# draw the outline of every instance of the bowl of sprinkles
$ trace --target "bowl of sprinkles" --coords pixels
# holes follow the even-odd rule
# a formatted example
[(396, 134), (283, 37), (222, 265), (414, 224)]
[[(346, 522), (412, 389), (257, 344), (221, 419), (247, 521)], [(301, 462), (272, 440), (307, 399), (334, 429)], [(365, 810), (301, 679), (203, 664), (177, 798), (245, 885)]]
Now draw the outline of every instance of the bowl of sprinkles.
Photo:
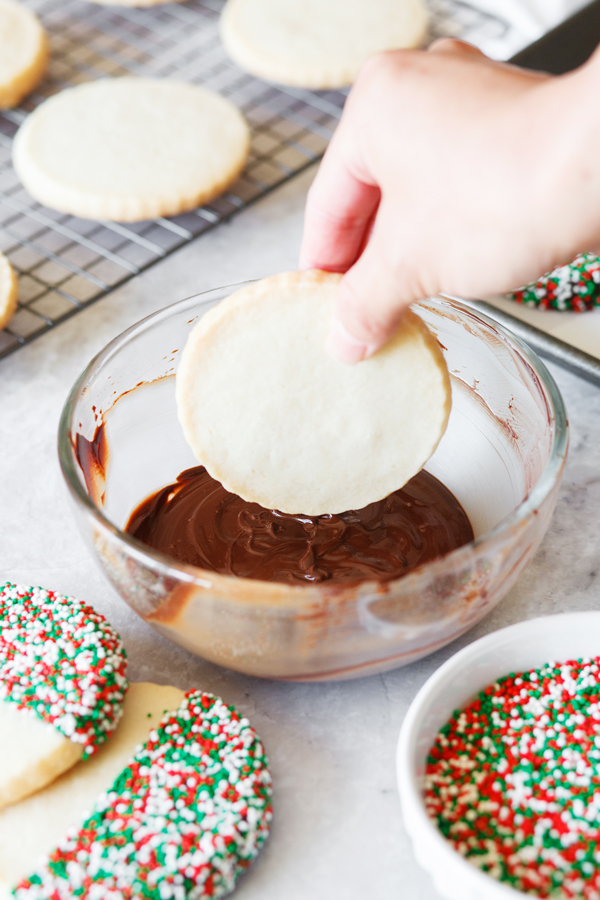
[(440, 894), (452, 900), (487, 900), (523, 896), (580, 900), (600, 899), (600, 612), (582, 612), (538, 618), (506, 628), (480, 639), (450, 658), (425, 684), (410, 707), (401, 731), (397, 756), (398, 783), (404, 821), (419, 862), (430, 873)]

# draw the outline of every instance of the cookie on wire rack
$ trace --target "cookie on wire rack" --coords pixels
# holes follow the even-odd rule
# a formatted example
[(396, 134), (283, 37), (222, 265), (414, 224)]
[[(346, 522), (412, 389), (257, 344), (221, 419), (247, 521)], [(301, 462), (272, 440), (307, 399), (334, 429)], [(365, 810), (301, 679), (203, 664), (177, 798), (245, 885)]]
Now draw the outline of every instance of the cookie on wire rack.
[(18, 293), (18, 281), (15, 273), (7, 258), (0, 252), (0, 329), (5, 327), (16, 310)]
[(12, 889), (17, 900), (63, 900), (75, 896), (83, 900), (105, 897), (163, 899), (191, 898), (199, 900), (222, 897), (233, 889), (238, 876), (250, 866), (268, 835), (271, 818), (271, 779), (263, 746), (248, 722), (219, 698), (195, 689), (186, 694), (178, 710), (165, 715), (114, 782), (99, 798), (79, 828), (71, 831), (29, 877)]
[(310, 89), (340, 88), (353, 82), (362, 64), (375, 53), (386, 50), (419, 46), (424, 40), (428, 27), (429, 17), (424, 0), (292, 0), (228, 0), (221, 16), (221, 35), (226, 50), (238, 65), (252, 74), (268, 81)]
[(175, 80), (129, 77), (104, 78), (64, 90), (39, 105), (18, 130), (12, 147), (15, 171), (32, 197), (52, 209), (84, 218), (129, 222), (175, 215), (209, 202), (235, 181), (245, 165), (250, 146), (250, 131), (242, 114), (231, 101), (205, 88)]
[(0, 809), (37, 791), (79, 761), (92, 755), (112, 733), (120, 717), (127, 685), (125, 652), (119, 637), (106, 620), (90, 606), (72, 598), (39, 588), (6, 583), (0, 590)]
[(0, 0), (0, 110), (17, 106), (24, 97), (33, 90), (43, 76), (47, 67), (49, 55), (46, 34), (36, 16), (29, 10), (14, 0)]
[(519, 288), (506, 295), (519, 303), (541, 309), (582, 312), (588, 311), (600, 305), (600, 258), (593, 253), (581, 253), (574, 260), (547, 273), (535, 282)]

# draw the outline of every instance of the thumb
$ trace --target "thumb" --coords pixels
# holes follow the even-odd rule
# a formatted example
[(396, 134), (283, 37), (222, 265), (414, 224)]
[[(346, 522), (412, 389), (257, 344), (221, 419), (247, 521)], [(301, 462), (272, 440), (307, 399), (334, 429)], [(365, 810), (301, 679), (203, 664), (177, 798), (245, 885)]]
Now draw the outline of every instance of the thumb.
[(391, 260), (382, 236), (381, 217), (378, 216), (372, 236), (361, 256), (340, 282), (329, 333), (325, 345), (327, 352), (340, 362), (353, 364), (371, 356), (391, 338), (400, 323), (403, 313), (410, 303), (423, 298), (427, 293), (418, 288), (414, 270), (408, 264), (400, 266)]

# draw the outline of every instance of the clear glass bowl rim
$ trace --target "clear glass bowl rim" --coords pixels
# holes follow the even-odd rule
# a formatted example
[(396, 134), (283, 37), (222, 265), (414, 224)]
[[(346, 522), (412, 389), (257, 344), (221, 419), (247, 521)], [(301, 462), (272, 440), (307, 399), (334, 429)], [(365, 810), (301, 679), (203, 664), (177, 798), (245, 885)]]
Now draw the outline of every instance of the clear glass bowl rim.
[[(58, 432), (58, 455), (63, 476), (75, 503), (81, 505), (96, 521), (101, 528), (126, 545), (129, 553), (141, 563), (146, 565), (150, 562), (153, 569), (160, 569), (164, 575), (174, 577), (180, 581), (202, 583), (218, 581), (223, 584), (240, 581), (234, 576), (228, 576), (181, 563), (149, 547), (116, 527), (95, 505), (83, 487), (75, 464), (71, 439), (73, 416), (82, 388), (93, 379), (96, 371), (127, 344), (129, 339), (153, 327), (171, 315), (185, 311), (187, 306), (197, 307), (203, 296), (207, 304), (217, 292), (236, 290), (252, 281), (244, 281), (202, 291), (155, 311), (132, 325), (113, 339), (90, 361), (72, 387), (61, 413)], [(457, 308), (494, 329), (504, 340), (526, 360), (542, 385), (554, 422), (554, 432), (549, 459), (537, 483), (521, 503), (492, 529), (468, 543), (396, 580), (387, 583), (388, 587), (426, 572), (433, 576), (439, 571), (462, 566), (469, 558), (482, 552), (498, 538), (528, 518), (542, 504), (561, 476), (568, 448), (568, 422), (564, 401), (552, 376), (542, 360), (520, 339), (488, 316), (450, 295), (442, 294), (424, 299), (423, 303), (441, 304)], [(284, 585), (288, 592), (306, 596), (308, 586)], [(274, 584), (253, 579), (256, 588), (262, 584), (267, 592)], [(316, 588), (327, 587), (326, 583)]]

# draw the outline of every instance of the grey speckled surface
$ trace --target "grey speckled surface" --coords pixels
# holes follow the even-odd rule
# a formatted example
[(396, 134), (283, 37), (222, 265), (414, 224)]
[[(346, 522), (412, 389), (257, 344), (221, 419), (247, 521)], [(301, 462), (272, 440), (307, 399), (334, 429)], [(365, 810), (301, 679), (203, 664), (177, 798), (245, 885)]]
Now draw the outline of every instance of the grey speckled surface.
[(267, 745), (275, 782), (275, 821), (271, 840), (252, 872), (243, 880), (236, 895), (242, 900), (314, 900), (406, 897), (415, 900), (435, 900), (437, 893), (415, 862), (401, 823), (395, 784), (394, 759), (398, 731), (408, 705), (423, 681), (458, 647), (491, 630), (541, 614), (600, 608), (599, 591), (600, 553), (600, 390), (558, 369), (552, 369), (566, 400), (571, 422), (571, 451), (557, 511), (538, 555), (500, 606), (467, 636), (426, 660), (381, 676), (337, 684), (294, 685), (265, 682), (220, 670), (167, 643), (128, 610), (101, 576), (75, 529), (58, 466), (55, 448), (58, 417), (71, 385), (88, 360), (111, 338), (144, 315), (198, 290), (295, 267), (304, 198), (311, 176), (308, 172), (233, 220), (173, 256), (0, 364), (0, 577), (28, 584), (39, 584), (84, 598), (106, 614), (122, 633), (130, 655), (132, 679), (174, 683), (183, 688), (199, 686), (218, 693), (249, 716)]

